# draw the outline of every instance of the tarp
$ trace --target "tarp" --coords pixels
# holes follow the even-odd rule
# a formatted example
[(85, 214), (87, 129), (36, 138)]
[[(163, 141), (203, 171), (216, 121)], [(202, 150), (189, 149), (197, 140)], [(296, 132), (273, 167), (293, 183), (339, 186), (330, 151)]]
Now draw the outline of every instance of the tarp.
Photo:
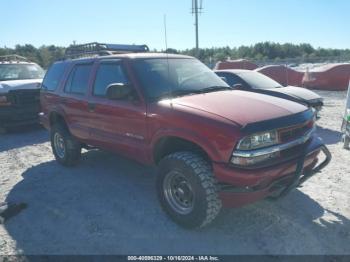
[(215, 70), (232, 69), (242, 69), (253, 70), (257, 68), (258, 68), (258, 66), (250, 61), (248, 60), (242, 59), (238, 59), (240, 60), (230, 60), (222, 62), (221, 61), (217, 63), (216, 64), (214, 68)]
[(334, 90), (341, 91), (347, 90), (350, 77), (350, 64), (330, 64), (325, 66), (324, 66), (305, 73), (305, 76), (302, 82), (302, 86), (312, 89), (330, 90)]
[(302, 72), (297, 71), (285, 66), (279, 65), (269, 65), (271, 66), (266, 66), (256, 69), (255, 71), (259, 72), (273, 79), (281, 84), (281, 85), (286, 86), (290, 85), (293, 86), (302, 86), (302, 80), (304, 76), (304, 73)]
[(329, 90), (342, 91), (347, 90), (350, 77), (350, 63), (338, 64), (330, 64), (304, 72), (298, 71), (283, 65), (270, 65), (259, 68), (256, 64), (248, 60), (242, 59), (237, 60), (230, 60), (217, 63), (214, 69), (218, 70), (223, 69), (240, 69), (255, 70), (273, 79), (281, 84), (281, 85), (286, 86), (290, 85), (304, 87), (311, 89)]

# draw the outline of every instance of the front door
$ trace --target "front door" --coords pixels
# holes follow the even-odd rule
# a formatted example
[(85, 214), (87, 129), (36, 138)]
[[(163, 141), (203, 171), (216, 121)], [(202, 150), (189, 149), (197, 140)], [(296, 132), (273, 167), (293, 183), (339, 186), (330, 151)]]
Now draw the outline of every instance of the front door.
[(130, 84), (126, 71), (121, 60), (107, 60), (99, 62), (89, 101), (89, 110), (91, 127), (90, 139), (94, 145), (117, 152), (136, 159), (142, 162), (145, 157), (145, 148), (147, 144), (146, 113), (146, 106), (139, 98), (136, 91), (129, 97), (122, 100), (111, 100), (106, 97), (107, 87), (111, 84), (119, 83), (126, 84)]

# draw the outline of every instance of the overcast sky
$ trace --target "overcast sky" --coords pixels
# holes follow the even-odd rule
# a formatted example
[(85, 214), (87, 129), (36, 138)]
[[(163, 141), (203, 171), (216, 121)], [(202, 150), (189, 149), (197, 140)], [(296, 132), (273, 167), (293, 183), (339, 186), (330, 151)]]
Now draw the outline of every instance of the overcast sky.
[[(163, 18), (165, 14), (167, 19), (168, 47), (179, 49), (191, 48), (195, 46), (194, 27), (194, 17), (190, 14), (192, 0), (79, 0), (0, 0), (0, 46), (12, 47), (17, 44), (32, 44), (36, 46), (53, 44), (62, 46), (66, 46), (75, 41), (79, 43), (95, 41), (107, 43), (138, 44), (147, 44), (150, 48), (164, 49), (164, 31)], [(304, 42), (309, 43), (316, 47), (350, 48), (350, 1), (346, 0), (203, 0), (203, 13), (200, 17), (200, 47), (210, 47), (250, 45), (263, 41), (300, 43)]]

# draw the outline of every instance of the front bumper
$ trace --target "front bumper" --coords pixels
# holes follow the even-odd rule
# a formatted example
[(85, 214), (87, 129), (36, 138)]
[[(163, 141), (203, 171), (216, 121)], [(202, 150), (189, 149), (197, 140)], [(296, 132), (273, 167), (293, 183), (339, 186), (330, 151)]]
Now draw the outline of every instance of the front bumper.
[(3, 128), (15, 127), (20, 126), (34, 124), (39, 123), (39, 119), (38, 115), (39, 111), (39, 105), (28, 105), (24, 106), (19, 106), (21, 107), (14, 106), (10, 106), (0, 107), (0, 127)]
[[(311, 141), (307, 143), (299, 157), (293, 160), (275, 166), (254, 170), (242, 170), (228, 166), (214, 164), (214, 172), (219, 182), (220, 191), (219, 195), (225, 207), (239, 207), (269, 197), (278, 198), (286, 195), (292, 190), (300, 185), (327, 166), (331, 159), (331, 155), (329, 151), (319, 138), (313, 137)], [(324, 155), (324, 160), (320, 162), (319, 157), (321, 151)]]
[(39, 123), (43, 126), (44, 126), (45, 129), (50, 130), (50, 121), (48, 115), (43, 112), (40, 112), (39, 115)]

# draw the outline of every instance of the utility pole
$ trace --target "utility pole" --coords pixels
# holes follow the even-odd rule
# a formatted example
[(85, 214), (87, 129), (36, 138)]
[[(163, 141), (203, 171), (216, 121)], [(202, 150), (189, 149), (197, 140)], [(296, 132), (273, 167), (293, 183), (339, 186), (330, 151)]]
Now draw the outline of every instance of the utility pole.
[(199, 33), (198, 26), (199, 28), (198, 21), (198, 15), (202, 13), (202, 0), (200, 0), (200, 3), (198, 3), (198, 0), (192, 0), (192, 14), (196, 15), (195, 16), (195, 27), (196, 45), (196, 55), (198, 58), (199, 54)]

